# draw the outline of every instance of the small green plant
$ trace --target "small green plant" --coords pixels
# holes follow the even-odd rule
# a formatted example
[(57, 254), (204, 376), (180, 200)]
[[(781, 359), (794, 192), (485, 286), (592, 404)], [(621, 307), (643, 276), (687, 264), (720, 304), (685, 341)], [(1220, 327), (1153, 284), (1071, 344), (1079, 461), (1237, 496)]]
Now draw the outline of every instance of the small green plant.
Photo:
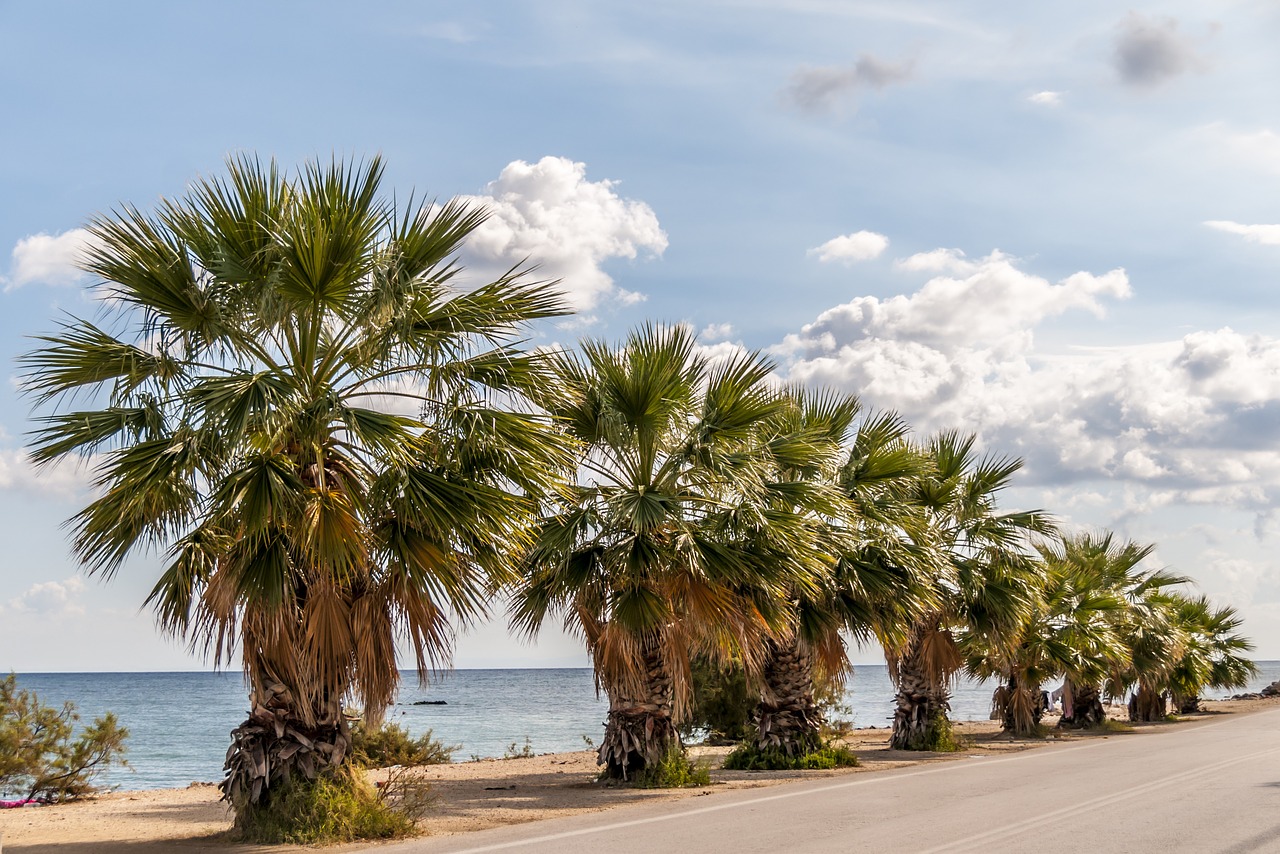
[(710, 769), (704, 765), (691, 761), (679, 744), (673, 744), (657, 762), (649, 764), (634, 777), (633, 785), (638, 788), (654, 789), (663, 788), (686, 788), (710, 785)]
[(73, 738), (76, 724), (81, 719), (70, 701), (60, 709), (41, 704), (35, 692), (17, 689), (16, 675), (12, 673), (0, 682), (0, 795), (14, 795), (24, 799), (54, 802), (68, 801), (101, 791), (95, 780), (111, 765), (128, 766), (123, 758), (128, 733), (110, 712), (97, 719)]
[(505, 750), (502, 758), (506, 760), (530, 758), (534, 757), (536, 754), (533, 749), (530, 739), (527, 735), (522, 746), (517, 742), (512, 742)]
[(1101, 723), (1097, 729), (1102, 732), (1115, 733), (1124, 733), (1133, 732), (1135, 728), (1129, 724), (1110, 718), (1106, 718)]
[(395, 765), (408, 766), (446, 764), (452, 761), (453, 753), (460, 749), (461, 745), (447, 746), (434, 738), (431, 729), (417, 739), (412, 738), (404, 728), (394, 723), (386, 723), (379, 728), (371, 731), (361, 722), (356, 722), (351, 729), (352, 740), (351, 749), (353, 763), (368, 768), (382, 768)]
[(944, 712), (938, 711), (930, 722), (926, 738), (920, 749), (924, 751), (937, 752), (959, 752), (965, 750), (968, 745), (967, 741), (957, 736), (954, 731), (953, 725)]
[(313, 844), (347, 842), (359, 840), (403, 838), (417, 833), (413, 816), (396, 808), (388, 798), (381, 795), (358, 774), (348, 770), (331, 775), (321, 775), (315, 780), (286, 782), (257, 804), (235, 803), (235, 831), (243, 841), (262, 844)]
[(743, 742), (726, 757), (723, 768), (730, 770), (826, 770), (841, 767), (856, 767), (859, 763), (857, 756), (845, 746), (828, 743), (811, 752), (789, 756), (782, 750), (762, 750), (752, 743)]
[(585, 745), (587, 749), (594, 749), (596, 746), (594, 740), (587, 735), (582, 733), (582, 738)]

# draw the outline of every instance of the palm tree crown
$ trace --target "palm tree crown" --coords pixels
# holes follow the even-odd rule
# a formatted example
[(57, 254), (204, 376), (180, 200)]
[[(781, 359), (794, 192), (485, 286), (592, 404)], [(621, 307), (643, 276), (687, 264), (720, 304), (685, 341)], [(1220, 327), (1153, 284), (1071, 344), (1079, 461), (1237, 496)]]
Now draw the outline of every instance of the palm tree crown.
[[(183, 199), (163, 202), (151, 216), (129, 207), (90, 223), (95, 242), (84, 267), (106, 283), (108, 324), (72, 318), (25, 358), (27, 388), (41, 405), (54, 405), (33, 440), (34, 457), (45, 463), (76, 453), (92, 458), (97, 497), (71, 521), (75, 551), (90, 571), (112, 575), (139, 548), (158, 549), (167, 564), (149, 599), (163, 627), (205, 648), (222, 664), (241, 649), (255, 707), (248, 725), (310, 733), (276, 760), (270, 779), (288, 775), (289, 757), (309, 757), (302, 770), (343, 760), (341, 697), (352, 694), (370, 718), (379, 718), (397, 686), (396, 636), (408, 638), (421, 674), (450, 651), (449, 611), (466, 619), (482, 612), (487, 588), (508, 578), (532, 508), (523, 490), (542, 491), (561, 462), (560, 443), (543, 423), (508, 406), (541, 382), (537, 361), (514, 346), (522, 325), (566, 311), (556, 291), (515, 271), (465, 292), (454, 289), (455, 252), (486, 214), (459, 202), (410, 204), (402, 210), (380, 195), (382, 162), (309, 164), (294, 176), (246, 157), (230, 160), (226, 177), (200, 180)], [(259, 762), (250, 793), (255, 801), (269, 782)], [(326, 756), (304, 748), (328, 732)]]

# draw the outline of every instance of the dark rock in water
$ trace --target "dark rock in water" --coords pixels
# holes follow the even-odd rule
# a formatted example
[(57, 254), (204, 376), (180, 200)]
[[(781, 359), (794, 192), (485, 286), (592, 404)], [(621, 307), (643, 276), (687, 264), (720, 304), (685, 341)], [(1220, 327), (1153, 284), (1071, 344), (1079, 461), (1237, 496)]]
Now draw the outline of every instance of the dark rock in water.
[(439, 700), (424, 700), (413, 702), (411, 705), (417, 706), (430, 705), (436, 706), (447, 705), (447, 701)]

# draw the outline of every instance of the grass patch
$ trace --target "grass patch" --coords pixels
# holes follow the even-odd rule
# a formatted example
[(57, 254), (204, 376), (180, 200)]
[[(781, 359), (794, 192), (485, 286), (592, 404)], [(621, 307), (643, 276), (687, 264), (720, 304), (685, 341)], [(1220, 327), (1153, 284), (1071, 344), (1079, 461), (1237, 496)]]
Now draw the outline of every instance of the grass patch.
[(387, 723), (378, 729), (370, 731), (361, 723), (356, 723), (352, 728), (351, 758), (353, 763), (366, 768), (382, 768), (397, 765), (406, 766), (446, 764), (452, 761), (453, 754), (460, 746), (447, 746), (433, 738), (431, 729), (417, 739), (411, 738), (405, 729), (394, 723)]
[(855, 767), (859, 764), (857, 756), (846, 747), (829, 743), (811, 752), (790, 756), (780, 750), (762, 750), (752, 743), (742, 743), (727, 756), (723, 768), (730, 770), (826, 770), (841, 767)]
[(402, 838), (417, 834), (414, 817), (408, 812), (397, 809), (358, 774), (348, 772), (318, 777), (315, 781), (296, 781), (282, 785), (273, 791), (269, 799), (256, 805), (236, 804), (235, 832), (243, 841), (264, 844), (323, 844), (365, 840)]
[(684, 788), (705, 786), (711, 784), (709, 767), (692, 761), (678, 744), (673, 744), (658, 762), (649, 764), (634, 778), (633, 785), (638, 788), (654, 789), (661, 788)]
[(1109, 718), (1103, 720), (1097, 729), (1102, 732), (1115, 733), (1125, 733), (1132, 732), (1136, 729), (1129, 724)]

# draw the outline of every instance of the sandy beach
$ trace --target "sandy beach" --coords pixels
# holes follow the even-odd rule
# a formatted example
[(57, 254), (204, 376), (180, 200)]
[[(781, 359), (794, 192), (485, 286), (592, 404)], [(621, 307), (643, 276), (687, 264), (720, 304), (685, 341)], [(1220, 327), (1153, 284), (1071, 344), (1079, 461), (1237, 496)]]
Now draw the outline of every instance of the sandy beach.
[[(914, 764), (953, 761), (965, 756), (1032, 749), (1064, 739), (1127, 737), (1178, 723), (1136, 724), (1133, 733), (1055, 733), (1043, 740), (1016, 739), (1000, 734), (996, 722), (962, 722), (955, 728), (970, 743), (966, 752), (947, 754), (915, 754), (887, 749), (887, 728), (854, 730), (845, 741), (859, 756), (861, 767), (829, 771), (760, 772), (725, 771), (717, 767), (730, 748), (693, 746), (690, 753), (711, 766), (712, 786), (680, 790), (638, 790), (598, 785), (593, 750), (506, 759), (493, 759), (427, 767), (423, 772), (437, 800), (421, 824), (424, 835), (448, 835), (560, 816), (599, 811), (641, 801), (713, 796), (720, 791), (776, 785), (790, 780), (867, 773)], [(231, 819), (213, 784), (200, 782), (185, 788), (112, 793), (74, 804), (0, 811), (0, 838), (4, 854), (57, 852), (118, 854), (209, 851), (242, 852), (297, 850), (289, 846), (245, 846), (227, 840)], [(1280, 705), (1280, 698), (1271, 699), (1204, 702), (1205, 712), (1187, 718), (1256, 711)], [(350, 846), (334, 846), (329, 851), (351, 850)], [(386, 773), (371, 772), (375, 780)]]

